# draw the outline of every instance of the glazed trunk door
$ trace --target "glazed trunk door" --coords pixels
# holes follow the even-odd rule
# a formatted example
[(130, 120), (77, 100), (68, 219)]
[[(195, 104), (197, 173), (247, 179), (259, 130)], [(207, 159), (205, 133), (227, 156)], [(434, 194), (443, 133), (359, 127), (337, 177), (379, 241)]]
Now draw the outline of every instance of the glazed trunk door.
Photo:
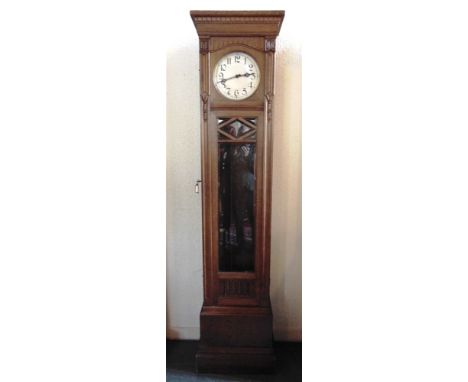
[(263, 214), (262, 191), (264, 154), (263, 135), (263, 111), (248, 111), (216, 110), (211, 113), (209, 121), (209, 145), (213, 167), (211, 183), (213, 206), (213, 237), (214, 241), (212, 257), (213, 263), (212, 267), (216, 304), (221, 305), (259, 305), (261, 285), (263, 227), (259, 218)]

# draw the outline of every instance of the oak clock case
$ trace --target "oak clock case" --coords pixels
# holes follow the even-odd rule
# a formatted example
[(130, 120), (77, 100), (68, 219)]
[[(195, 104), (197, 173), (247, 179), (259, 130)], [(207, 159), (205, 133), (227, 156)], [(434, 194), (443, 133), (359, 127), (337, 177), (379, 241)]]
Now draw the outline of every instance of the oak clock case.
[(199, 37), (200, 49), (201, 150), (203, 231), (203, 282), (204, 300), (200, 315), (200, 341), (196, 359), (198, 372), (271, 372), (274, 368), (272, 313), (269, 293), (270, 273), (270, 240), (273, 112), (275, 40), (279, 32), (284, 15), (284, 11), (190, 11)]

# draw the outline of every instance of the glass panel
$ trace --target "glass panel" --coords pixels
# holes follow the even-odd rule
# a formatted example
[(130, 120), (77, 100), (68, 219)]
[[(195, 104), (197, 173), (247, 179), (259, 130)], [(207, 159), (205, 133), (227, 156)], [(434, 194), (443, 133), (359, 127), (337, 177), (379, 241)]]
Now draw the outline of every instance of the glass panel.
[(231, 141), (235, 144), (236, 143), (242, 143), (245, 141), (257, 140), (256, 139), (256, 134), (254, 133), (244, 138), (240, 141), (232, 141), (232, 140), (232, 138), (218, 132), (218, 140), (225, 141)]
[(254, 189), (255, 185), (255, 144), (242, 144), (220, 143), (219, 148), (219, 251), (219, 270), (240, 272), (245, 271), (254, 271), (255, 249)]

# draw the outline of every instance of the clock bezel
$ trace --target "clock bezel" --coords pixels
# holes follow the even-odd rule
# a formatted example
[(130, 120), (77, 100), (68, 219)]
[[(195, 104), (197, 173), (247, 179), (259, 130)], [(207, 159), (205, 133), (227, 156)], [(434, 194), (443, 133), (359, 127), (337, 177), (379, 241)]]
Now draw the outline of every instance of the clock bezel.
[[(225, 99), (231, 101), (238, 102), (245, 101), (249, 99), (254, 96), (260, 87), (261, 82), (263, 77), (263, 73), (257, 60), (254, 56), (247, 52), (243, 49), (238, 49), (234, 50), (230, 50), (219, 58), (215, 63), (213, 67), (212, 74), (212, 84), (217, 93), (221, 95)], [(242, 98), (231, 98), (226, 95), (216, 86), (217, 74), (216, 69), (220, 64), (220, 63), (225, 57), (237, 53), (243, 54), (249, 57), (251, 61), (253, 61), (255, 65), (258, 70), (258, 79), (256, 82), (256, 86), (253, 92), (246, 97)]]
[[(264, 52), (253, 47), (242, 44), (233, 43), (210, 52), (209, 77), (209, 86), (210, 92), (211, 108), (229, 108), (234, 106), (243, 108), (244, 107), (262, 108), (264, 104), (265, 82), (265, 57)], [(221, 59), (228, 54), (235, 52), (241, 52), (247, 54), (254, 59), (259, 69), (260, 75), (260, 79), (256, 90), (250, 97), (240, 100), (235, 100), (228, 98), (221, 94), (214, 84), (212, 78), (216, 66)]]

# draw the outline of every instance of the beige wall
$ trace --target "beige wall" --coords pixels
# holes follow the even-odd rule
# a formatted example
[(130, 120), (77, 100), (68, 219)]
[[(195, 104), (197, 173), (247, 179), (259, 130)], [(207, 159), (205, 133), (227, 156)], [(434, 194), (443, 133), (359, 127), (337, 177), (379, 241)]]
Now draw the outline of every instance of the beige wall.
[[(194, 184), (200, 177), (199, 87), (198, 68), (198, 42), (195, 30), (187, 18), (176, 43), (167, 50), (167, 103), (166, 107), (167, 133), (167, 309), (167, 334), (169, 338), (199, 339), (199, 314), (202, 304), (202, 278), (201, 203), (200, 195), (194, 193)], [(286, 19), (277, 42), (276, 95), (274, 102), (274, 156), (271, 273), (271, 297), (273, 309), (275, 338), (281, 340), (301, 340), (301, 239), (301, 58), (300, 47), (294, 37), (288, 35), (288, 24), (293, 21)]]

